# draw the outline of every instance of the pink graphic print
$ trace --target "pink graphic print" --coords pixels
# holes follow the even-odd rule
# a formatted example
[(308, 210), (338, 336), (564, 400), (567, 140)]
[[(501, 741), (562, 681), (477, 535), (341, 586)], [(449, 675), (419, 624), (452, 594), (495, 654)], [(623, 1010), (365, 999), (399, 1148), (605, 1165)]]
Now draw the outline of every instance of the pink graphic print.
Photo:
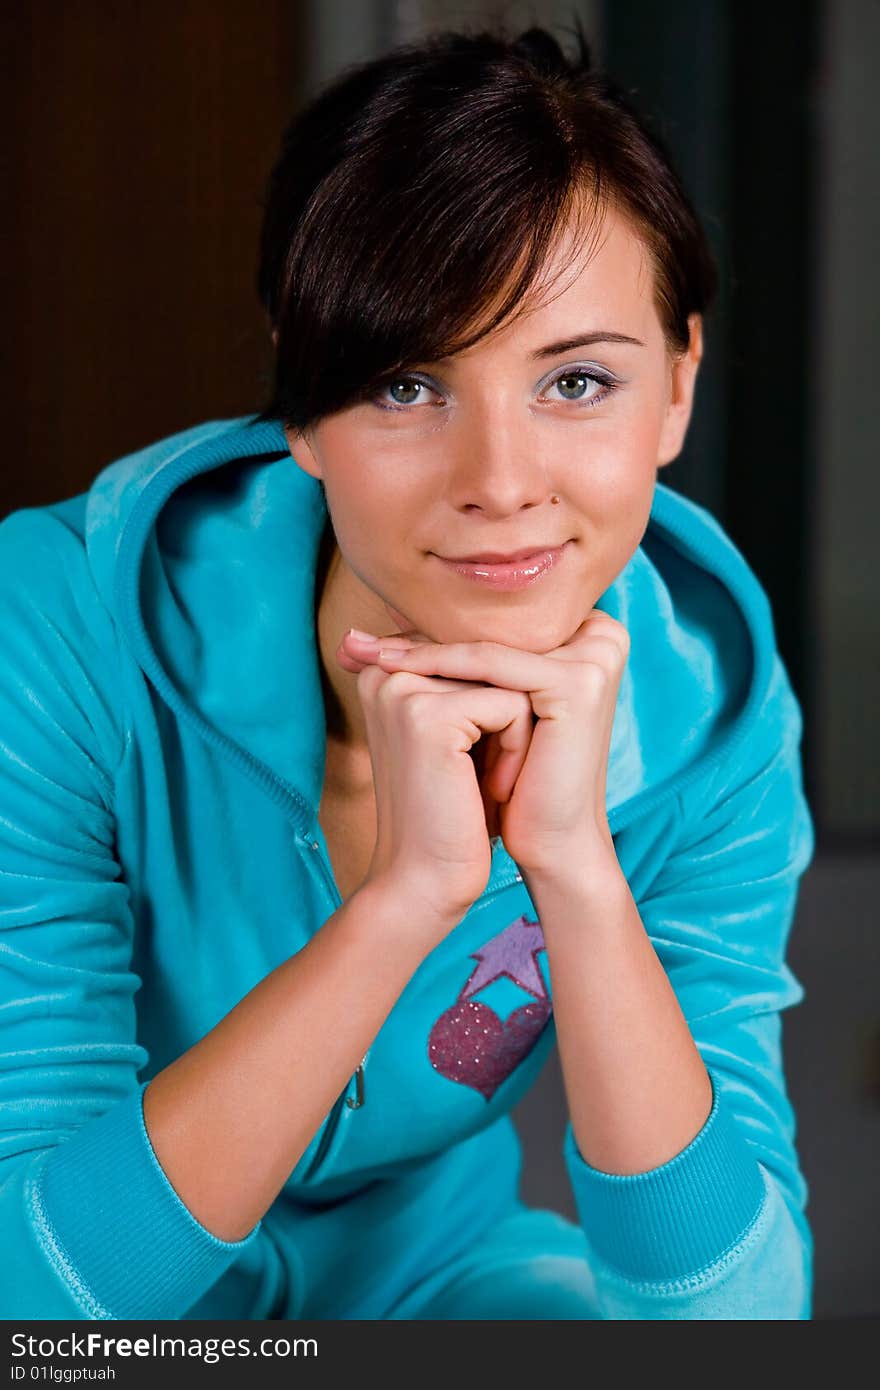
[[(523, 914), (471, 956), (478, 962), (454, 1005), (447, 1009), (434, 1023), (429, 1038), (428, 1053), (432, 1066), (444, 1077), (479, 1091), (488, 1102), (501, 1084), (533, 1048), (553, 1009), (536, 957), (545, 947), (540, 921), (531, 922)], [(471, 998), (475, 993), (503, 975), (536, 998), (513, 1011), (503, 1022), (492, 1008)]]

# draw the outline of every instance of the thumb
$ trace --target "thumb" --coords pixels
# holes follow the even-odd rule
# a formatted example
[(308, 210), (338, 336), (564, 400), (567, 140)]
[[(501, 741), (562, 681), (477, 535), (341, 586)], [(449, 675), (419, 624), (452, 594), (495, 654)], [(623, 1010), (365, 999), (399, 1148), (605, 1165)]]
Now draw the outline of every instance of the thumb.
[[(358, 634), (357, 630), (345, 632), (336, 650), (336, 661), (345, 669), (356, 674), (367, 664), (372, 664), (369, 657), (374, 657), (379, 645), (366, 647), (361, 639), (366, 634)], [(414, 627), (407, 627), (404, 631), (399, 630), (381, 634), (368, 634), (374, 637), (378, 637), (380, 646), (389, 650), (405, 650), (415, 643), (433, 641), (430, 637)]]
[[(392, 650), (404, 649), (410, 644), (420, 642), (430, 642), (435, 640), (416, 627), (406, 615), (383, 599), (384, 606), (392, 626), (387, 631), (373, 634), (381, 639), (382, 646)], [(366, 663), (360, 657), (363, 650), (356, 641), (348, 641), (345, 633), (337, 649), (337, 661), (345, 669), (357, 674)]]

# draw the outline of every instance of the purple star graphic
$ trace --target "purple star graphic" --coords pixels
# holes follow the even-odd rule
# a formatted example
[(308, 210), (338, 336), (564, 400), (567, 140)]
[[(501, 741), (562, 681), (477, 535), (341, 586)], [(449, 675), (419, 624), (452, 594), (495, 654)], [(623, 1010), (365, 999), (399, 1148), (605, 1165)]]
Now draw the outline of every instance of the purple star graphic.
[(548, 997), (536, 956), (545, 946), (540, 922), (530, 922), (523, 914), (471, 956), (480, 962), (474, 969), (459, 997), (467, 998), (504, 974), (526, 991), (541, 999)]

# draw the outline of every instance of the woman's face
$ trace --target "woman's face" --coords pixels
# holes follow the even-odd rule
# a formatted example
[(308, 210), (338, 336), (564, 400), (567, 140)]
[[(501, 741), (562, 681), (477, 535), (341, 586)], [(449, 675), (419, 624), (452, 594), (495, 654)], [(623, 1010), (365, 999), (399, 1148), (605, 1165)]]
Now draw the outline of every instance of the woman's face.
[[(346, 594), (344, 625), (389, 632), (388, 617), (439, 642), (489, 640), (542, 653), (565, 643), (636, 551), (647, 526), (658, 467), (676, 458), (684, 442), (702, 345), (700, 317), (692, 315), (690, 352), (676, 363), (668, 356), (653, 298), (648, 255), (623, 218), (608, 212), (596, 252), (553, 279), (571, 246), (566, 232), (546, 269), (553, 298), (446, 362), (413, 362), (370, 403), (359, 403), (324, 420), (306, 437), (290, 433), (287, 440), (296, 463), (322, 481), (340, 552), (333, 578)], [(543, 578), (515, 591), (495, 589), (462, 576), (439, 559), (569, 544)]]

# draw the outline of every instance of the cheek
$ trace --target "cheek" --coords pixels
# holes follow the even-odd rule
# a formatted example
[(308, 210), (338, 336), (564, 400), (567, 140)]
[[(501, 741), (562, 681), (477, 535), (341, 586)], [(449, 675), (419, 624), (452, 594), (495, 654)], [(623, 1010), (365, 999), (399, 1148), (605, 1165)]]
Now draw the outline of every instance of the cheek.
[(371, 470), (354, 463), (335, 470), (332, 476), (325, 476), (325, 489), (337, 536), (346, 550), (359, 550), (379, 545), (381, 536), (388, 533), (389, 523), (395, 515), (387, 489)]
[(584, 466), (572, 494), (579, 502), (588, 520), (614, 531), (628, 518), (634, 518), (641, 514), (643, 507), (649, 508), (657, 475), (656, 462), (653, 453), (640, 448), (637, 441), (628, 440), (625, 444), (614, 446), (598, 455), (592, 454)]
[(325, 480), (327, 499), (339, 545), (353, 571), (369, 586), (400, 573), (400, 566), (412, 565), (415, 537), (419, 535), (419, 520), (423, 510), (407, 488), (389, 476), (389, 470), (378, 470), (358, 465), (337, 471), (332, 479)]
[(571, 494), (584, 517), (587, 549), (604, 557), (608, 567), (617, 571), (637, 549), (648, 523), (657, 475), (655, 434), (642, 423), (641, 428), (619, 432), (603, 441), (593, 440), (589, 454), (583, 461)]

